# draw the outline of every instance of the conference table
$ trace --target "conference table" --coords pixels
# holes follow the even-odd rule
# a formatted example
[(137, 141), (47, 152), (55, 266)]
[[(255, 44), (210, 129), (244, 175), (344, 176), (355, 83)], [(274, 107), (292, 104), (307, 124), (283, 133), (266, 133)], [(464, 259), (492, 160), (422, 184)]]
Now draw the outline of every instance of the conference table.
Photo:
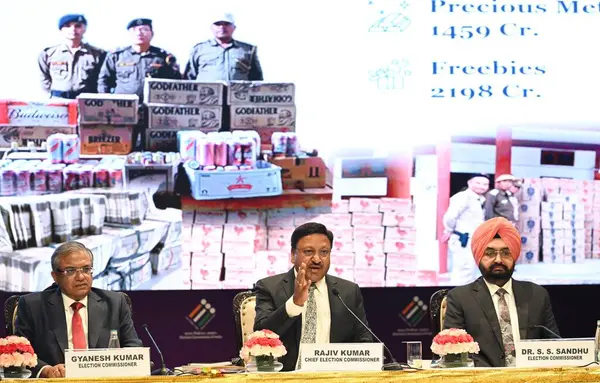
[[(273, 382), (299, 383), (309, 381), (317, 383), (383, 383), (388, 382), (411, 383), (471, 383), (476, 382), (499, 383), (600, 383), (600, 368), (595, 366), (590, 368), (568, 368), (520, 369), (515, 368), (497, 369), (434, 369), (415, 371), (370, 372), (320, 373), (276, 373), (230, 374), (218, 376), (202, 375), (184, 375), (178, 376), (127, 378), (65, 379), (44, 379), (43, 382), (54, 383), (114, 382), (123, 383), (155, 383), (172, 382), (177, 383), (217, 381), (225, 383)], [(23, 380), (4, 380), (1, 382), (23, 382)]]

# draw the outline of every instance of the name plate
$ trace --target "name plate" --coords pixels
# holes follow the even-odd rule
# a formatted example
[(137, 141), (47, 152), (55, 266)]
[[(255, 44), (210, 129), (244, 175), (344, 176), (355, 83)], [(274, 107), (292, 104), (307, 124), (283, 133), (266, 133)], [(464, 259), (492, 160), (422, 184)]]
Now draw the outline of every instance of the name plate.
[(558, 339), (536, 340), (523, 340), (515, 343), (516, 359), (516, 367), (552, 367), (583, 366), (595, 361), (594, 351), (594, 338), (581, 338), (579, 339)]
[(381, 371), (383, 364), (383, 345), (380, 343), (338, 343), (334, 344), (301, 344), (301, 371), (311, 371), (315, 372), (326, 371)]
[(66, 378), (83, 378), (106, 377), (131, 377), (150, 376), (150, 349), (145, 347), (135, 348), (104, 349), (76, 350), (65, 350), (65, 366)]

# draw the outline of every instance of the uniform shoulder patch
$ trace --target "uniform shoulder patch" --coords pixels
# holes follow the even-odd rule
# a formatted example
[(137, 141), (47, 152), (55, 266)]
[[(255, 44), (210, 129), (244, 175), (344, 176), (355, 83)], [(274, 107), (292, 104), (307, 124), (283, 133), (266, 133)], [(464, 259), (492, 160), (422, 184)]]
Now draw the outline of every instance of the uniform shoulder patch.
[(48, 47), (43, 50), (47, 55), (50, 55), (54, 53), (57, 49), (59, 45), (56, 45)]
[(494, 189), (490, 191), (489, 192), (490, 195), (497, 196), (499, 194), (499, 190), (498, 189)]
[(118, 47), (112, 50), (108, 51), (109, 54), (116, 54), (121, 53), (128, 49), (129, 47), (130, 46), (127, 46), (123, 47)]
[(211, 43), (211, 40), (206, 40), (196, 44), (193, 48), (195, 49), (195, 48), (203, 46)]

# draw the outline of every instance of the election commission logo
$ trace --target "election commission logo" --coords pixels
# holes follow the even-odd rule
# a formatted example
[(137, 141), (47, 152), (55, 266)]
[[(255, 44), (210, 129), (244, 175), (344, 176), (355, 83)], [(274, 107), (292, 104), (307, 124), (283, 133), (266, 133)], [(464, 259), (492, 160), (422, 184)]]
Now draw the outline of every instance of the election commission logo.
[(190, 312), (186, 318), (198, 331), (202, 331), (208, 324), (216, 315), (216, 310), (206, 299), (202, 299), (198, 305)]
[(415, 296), (410, 303), (409, 303), (404, 307), (399, 316), (411, 327), (416, 327), (422, 320), (428, 312), (428, 306), (424, 304), (423, 300), (422, 300), (417, 296)]

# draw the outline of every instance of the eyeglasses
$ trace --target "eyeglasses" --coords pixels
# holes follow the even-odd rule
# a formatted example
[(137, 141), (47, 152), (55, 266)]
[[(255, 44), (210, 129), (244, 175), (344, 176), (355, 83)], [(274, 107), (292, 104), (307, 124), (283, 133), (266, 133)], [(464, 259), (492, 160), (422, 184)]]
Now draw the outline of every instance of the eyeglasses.
[(318, 252), (312, 249), (302, 249), (304, 250), (296, 249), (305, 257), (310, 258), (314, 257), (314, 255), (318, 254), (318, 255), (321, 259), (326, 258), (330, 255), (331, 251), (330, 249), (322, 249), (318, 251)]
[(91, 275), (93, 272), (93, 267), (86, 267), (76, 268), (70, 267), (63, 270), (58, 269), (54, 271), (61, 274), (62, 274), (66, 276), (72, 276), (79, 272), (86, 275)]
[(510, 250), (508, 248), (500, 249), (493, 249), (489, 248), (484, 251), (484, 256), (488, 258), (496, 258), (498, 254), (504, 259), (508, 258), (512, 258)]

